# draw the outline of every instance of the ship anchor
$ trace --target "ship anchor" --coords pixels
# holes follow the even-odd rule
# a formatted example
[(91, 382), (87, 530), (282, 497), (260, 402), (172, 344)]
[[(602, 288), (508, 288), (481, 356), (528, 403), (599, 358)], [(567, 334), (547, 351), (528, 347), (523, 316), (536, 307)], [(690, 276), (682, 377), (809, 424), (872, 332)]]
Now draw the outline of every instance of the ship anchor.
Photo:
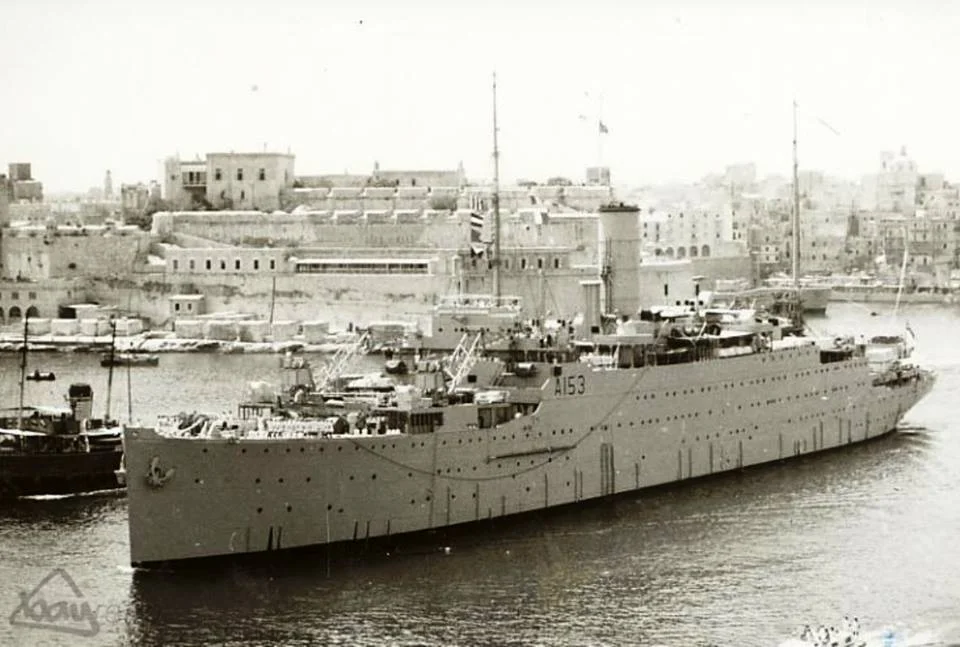
[(147, 483), (153, 487), (161, 487), (172, 478), (175, 472), (174, 468), (164, 470), (160, 463), (160, 457), (154, 456), (151, 461), (149, 469), (146, 478)]

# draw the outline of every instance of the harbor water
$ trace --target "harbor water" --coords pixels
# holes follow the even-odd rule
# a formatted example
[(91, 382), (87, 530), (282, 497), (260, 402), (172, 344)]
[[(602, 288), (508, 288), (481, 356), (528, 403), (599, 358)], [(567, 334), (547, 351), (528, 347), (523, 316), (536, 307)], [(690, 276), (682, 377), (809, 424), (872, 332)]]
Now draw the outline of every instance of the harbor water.
[[(126, 502), (121, 493), (26, 499), (0, 505), (0, 645), (563, 645), (776, 646), (798, 637), (803, 625), (841, 625), (845, 616), (856, 617), (870, 645), (960, 645), (960, 437), (957, 402), (960, 397), (960, 307), (909, 305), (895, 322), (888, 314), (892, 306), (831, 303), (827, 316), (809, 322), (820, 332), (870, 334), (911, 328), (918, 338), (914, 359), (940, 374), (934, 391), (908, 414), (898, 433), (860, 446), (646, 492), (488, 528), (436, 544), (426, 540), (408, 553), (340, 563), (303, 555), (273, 563), (196, 569), (181, 573), (135, 571), (129, 567)], [(183, 411), (232, 412), (250, 380), (278, 381), (277, 355), (163, 354), (159, 366), (115, 369), (109, 404), (112, 416), (148, 422), (157, 415)], [(92, 384), (97, 415), (105, 412), (108, 379), (97, 355), (86, 353), (33, 353), (28, 368), (55, 372), (56, 382), (27, 382), (26, 403), (60, 405), (70, 382)], [(0, 402), (15, 407), (18, 397), (19, 356), (0, 355)], [(378, 359), (363, 357), (366, 369), (376, 369)]]

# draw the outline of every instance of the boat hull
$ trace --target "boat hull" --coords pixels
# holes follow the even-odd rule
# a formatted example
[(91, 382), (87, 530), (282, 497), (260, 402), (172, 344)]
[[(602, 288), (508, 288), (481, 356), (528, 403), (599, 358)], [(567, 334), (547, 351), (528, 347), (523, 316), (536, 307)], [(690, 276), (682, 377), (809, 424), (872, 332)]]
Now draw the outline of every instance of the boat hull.
[[(736, 291), (718, 291), (714, 293), (713, 298), (715, 302), (727, 302), (732, 300), (759, 305), (767, 305), (776, 300), (781, 299), (794, 289), (787, 286), (781, 287), (763, 286), (760, 287)], [(831, 287), (809, 286), (800, 286), (799, 291), (799, 299), (802, 312), (809, 314), (825, 314), (830, 301), (834, 299)]]
[(877, 303), (892, 304), (896, 303), (907, 304), (951, 304), (957, 301), (956, 295), (952, 292), (912, 291), (905, 291), (898, 293), (898, 289), (882, 288), (865, 288), (861, 289), (855, 288), (834, 288), (830, 296), (830, 300), (836, 302)]
[(41, 454), (0, 453), (0, 498), (9, 498), (22, 496), (71, 494), (119, 488), (115, 472), (120, 467), (122, 452), (118, 450), (106, 450), (86, 452)]
[(551, 385), (567, 377), (545, 378), (539, 412), (486, 429), (470, 428), (430, 433), (320, 438), (193, 439), (161, 436), (147, 427), (125, 430), (131, 563), (141, 565), (268, 552), (320, 545), (369, 541), (543, 510), (829, 450), (886, 435), (935, 382), (931, 373), (893, 385), (874, 386), (863, 358), (823, 364), (812, 346), (715, 361), (614, 371), (583, 368), (586, 386), (581, 393), (576, 381), (568, 394)]

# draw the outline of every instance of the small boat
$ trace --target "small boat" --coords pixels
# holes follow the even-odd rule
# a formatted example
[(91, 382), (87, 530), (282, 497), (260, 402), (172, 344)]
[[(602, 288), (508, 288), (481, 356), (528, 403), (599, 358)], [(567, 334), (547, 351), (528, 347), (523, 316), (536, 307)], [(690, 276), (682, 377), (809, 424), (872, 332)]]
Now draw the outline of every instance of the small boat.
[(31, 381), (53, 381), (57, 378), (53, 372), (43, 372), (36, 370), (32, 373), (28, 373), (25, 377), (26, 380)]
[[(829, 627), (821, 626), (815, 630), (809, 625), (805, 626), (799, 638), (799, 642), (795, 643), (799, 647), (866, 647), (866, 642), (860, 636), (859, 622), (857, 618), (851, 620), (845, 616), (843, 626), (839, 627), (833, 626)], [(885, 632), (885, 639), (884, 644), (892, 644), (893, 633)]]
[(159, 357), (153, 354), (135, 353), (126, 353), (121, 352), (106, 355), (102, 358), (100, 363), (102, 367), (108, 367), (112, 366), (116, 367), (125, 366), (157, 366), (159, 363)]

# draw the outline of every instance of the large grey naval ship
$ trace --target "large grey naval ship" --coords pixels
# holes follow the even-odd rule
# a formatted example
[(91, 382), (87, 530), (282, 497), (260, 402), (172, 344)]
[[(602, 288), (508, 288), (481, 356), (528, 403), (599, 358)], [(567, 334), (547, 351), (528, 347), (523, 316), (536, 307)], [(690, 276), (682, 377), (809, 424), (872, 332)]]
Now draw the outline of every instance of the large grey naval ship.
[(527, 325), (493, 331), (464, 327), (457, 350), (439, 358), (415, 357), (406, 375), (347, 379), (342, 374), (349, 352), (338, 357), (316, 375), (302, 358), (285, 358), (283, 393), (243, 404), (235, 418), (170, 418), (151, 428), (126, 428), (124, 438), (131, 563), (142, 565), (385, 539), (516, 515), (803, 456), (873, 439), (894, 431), (905, 413), (931, 390), (935, 375), (910, 363), (907, 337), (895, 335), (871, 339), (805, 337), (785, 310), (727, 310), (703, 308), (696, 300), (662, 309), (637, 302), (637, 208), (613, 204), (600, 212), (605, 265), (597, 280), (584, 282), (582, 312), (575, 320)]

